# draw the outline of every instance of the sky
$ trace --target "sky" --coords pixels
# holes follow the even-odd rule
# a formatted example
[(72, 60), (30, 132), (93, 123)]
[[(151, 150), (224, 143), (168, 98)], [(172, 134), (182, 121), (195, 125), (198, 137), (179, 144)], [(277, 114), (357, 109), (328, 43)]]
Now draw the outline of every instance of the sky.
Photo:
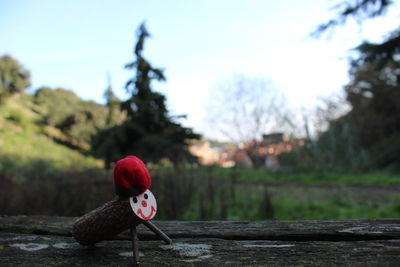
[(393, 14), (364, 23), (361, 27), (352, 21), (344, 27), (338, 28), (330, 38), (312, 39), (309, 34), (320, 24), (333, 17), (335, 12), (329, 9), (338, 1), (326, 0), (278, 1), (256, 0), (207, 0), (195, 1), (173, 0), (108, 0), (63, 0), (0, 0), (0, 55), (9, 54), (21, 62), (32, 73), (30, 93), (41, 86), (60, 87), (72, 90), (83, 99), (104, 103), (103, 94), (107, 86), (107, 77), (109, 73), (114, 92), (122, 99), (128, 98), (123, 85), (134, 74), (123, 68), (125, 64), (134, 60), (132, 52), (136, 40), (135, 31), (144, 20), (152, 37), (146, 41), (144, 54), (153, 66), (165, 69), (166, 82), (154, 84), (154, 89), (166, 95), (171, 114), (187, 114), (187, 119), (180, 122), (211, 138), (215, 133), (207, 121), (207, 104), (220, 84), (236, 74), (265, 79), (286, 96), (287, 104), (294, 110), (312, 109), (321, 98), (340, 93), (348, 80), (348, 58), (350, 49), (356, 46), (364, 39), (379, 41), (387, 30), (397, 28), (399, 16)]

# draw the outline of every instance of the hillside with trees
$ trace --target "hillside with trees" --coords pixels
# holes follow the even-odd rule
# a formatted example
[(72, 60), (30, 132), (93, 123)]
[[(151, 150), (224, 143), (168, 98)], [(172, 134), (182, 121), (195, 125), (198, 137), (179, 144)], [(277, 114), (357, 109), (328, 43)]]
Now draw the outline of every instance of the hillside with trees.
[[(0, 139), (9, 147), (0, 151), (0, 158), (7, 156), (29, 158), (33, 160), (40, 158), (46, 159), (46, 156), (38, 156), (39, 151), (37, 138), (43, 142), (40, 146), (57, 149), (62, 147), (63, 151), (58, 157), (48, 153), (51, 164), (62, 159), (64, 153), (77, 155), (77, 160), (71, 161), (71, 165), (80, 166), (79, 162), (96, 162), (90, 155), (103, 159), (106, 167), (117, 160), (127, 155), (135, 154), (148, 162), (156, 163), (166, 158), (175, 165), (185, 162), (195, 162), (195, 157), (191, 155), (187, 149), (190, 140), (201, 137), (189, 128), (183, 127), (178, 121), (182, 116), (172, 116), (168, 113), (165, 96), (153, 90), (152, 81), (165, 81), (165, 77), (161, 69), (153, 67), (143, 56), (144, 42), (149, 35), (143, 23), (137, 31), (138, 40), (134, 50), (135, 60), (124, 67), (133, 71), (133, 77), (126, 83), (126, 90), (132, 95), (127, 99), (123, 101), (117, 98), (112, 89), (110, 82), (104, 93), (106, 103), (102, 105), (91, 101), (82, 100), (72, 91), (62, 88), (55, 88), (43, 87), (37, 89), (33, 95), (24, 92), (30, 86), (30, 72), (23, 67), (17, 60), (8, 55), (0, 58), (0, 74), (1, 81), (0, 100), (1, 122)], [(24, 135), (23, 141), (12, 141), (20, 135)], [(31, 147), (31, 151), (25, 151), (24, 146)], [(18, 143), (18, 147), (11, 147), (12, 143)], [(85, 166), (99, 166), (97, 164)], [(24, 151), (25, 155), (19, 155)]]
[(108, 108), (92, 101), (85, 101), (79, 98), (74, 92), (61, 88), (53, 89), (46, 87), (37, 89), (33, 95), (25, 92), (30, 84), (30, 74), (17, 59), (7, 55), (0, 58), (1, 97), (0, 110), (0, 137), (1, 141), (0, 160), (14, 163), (2, 163), (3, 168), (8, 168), (10, 164), (21, 164), (29, 162), (42, 161), (43, 164), (58, 166), (65, 168), (71, 167), (75, 168), (98, 167), (102, 165), (99, 161), (87, 156), (89, 152), (91, 137), (98, 131), (107, 126), (107, 120)]

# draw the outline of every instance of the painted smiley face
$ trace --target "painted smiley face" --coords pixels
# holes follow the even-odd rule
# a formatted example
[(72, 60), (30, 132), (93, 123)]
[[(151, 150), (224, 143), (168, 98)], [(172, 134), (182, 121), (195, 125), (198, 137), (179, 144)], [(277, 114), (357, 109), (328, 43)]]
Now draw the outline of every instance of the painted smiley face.
[(136, 215), (143, 220), (148, 220), (152, 219), (155, 215), (157, 210), (157, 205), (156, 200), (154, 196), (151, 191), (147, 190), (145, 192), (135, 197), (130, 197), (129, 200), (132, 209), (135, 214)]

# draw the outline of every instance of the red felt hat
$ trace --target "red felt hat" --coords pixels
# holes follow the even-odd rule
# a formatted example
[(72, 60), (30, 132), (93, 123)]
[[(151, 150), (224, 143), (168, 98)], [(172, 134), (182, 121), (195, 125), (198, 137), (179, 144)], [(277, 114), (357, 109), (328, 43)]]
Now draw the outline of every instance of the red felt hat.
[(129, 197), (138, 195), (150, 188), (151, 182), (151, 178), (149, 173), (144, 163), (138, 158), (134, 156), (129, 156), (122, 159), (117, 162), (114, 168), (114, 182), (115, 190), (116, 194), (122, 197)]

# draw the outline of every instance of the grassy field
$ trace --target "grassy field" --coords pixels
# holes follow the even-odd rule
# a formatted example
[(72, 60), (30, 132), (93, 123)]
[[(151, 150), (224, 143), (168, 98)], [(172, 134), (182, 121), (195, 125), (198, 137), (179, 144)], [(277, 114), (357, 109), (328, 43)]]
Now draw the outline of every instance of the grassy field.
[(291, 183), (302, 185), (378, 185), (383, 186), (400, 185), (400, 176), (391, 175), (383, 173), (350, 174), (334, 173), (329, 173), (323, 172), (319, 173), (315, 172), (311, 173), (296, 173), (274, 172), (270, 172), (265, 170), (233, 169), (214, 167), (216, 168), (199, 168), (199, 173), (206, 173), (211, 171), (214, 172), (216, 177), (221, 178), (231, 178), (233, 177), (239, 181), (250, 182), (277, 183)]
[(219, 198), (215, 204), (209, 204), (215, 209), (204, 217), (199, 216), (201, 209), (201, 202), (197, 198), (198, 204), (190, 207), (183, 217), (190, 220), (207, 219), (253, 220), (263, 220), (267, 219), (286, 220), (315, 220), (322, 219), (326, 220), (347, 219), (400, 218), (400, 191), (387, 193), (380, 193), (371, 198), (367, 195), (372, 192), (367, 191), (363, 191), (358, 188), (346, 189), (344, 188), (333, 193), (329, 188), (324, 189), (289, 187), (282, 186), (278, 187), (267, 187), (267, 189), (258, 187), (244, 187), (240, 185), (236, 187), (236, 199), (229, 199), (229, 205), (225, 206), (226, 211), (222, 211), (223, 203)]
[[(184, 198), (188, 204), (181, 218), (189, 220), (214, 219), (243, 220), (263, 220), (267, 219), (286, 220), (340, 219), (373, 218), (400, 218), (400, 177), (378, 174), (368, 174), (346, 175), (313, 173), (305, 174), (274, 173), (263, 170), (248, 170), (213, 168), (194, 168), (187, 175), (186, 180), (193, 180), (189, 183), (193, 189), (188, 188), (192, 193)], [(159, 176), (173, 176), (172, 172), (163, 170)], [(157, 191), (162, 195), (165, 189), (156, 187)], [(334, 180), (337, 176), (339, 181)], [(378, 181), (374, 185), (373, 181)]]

